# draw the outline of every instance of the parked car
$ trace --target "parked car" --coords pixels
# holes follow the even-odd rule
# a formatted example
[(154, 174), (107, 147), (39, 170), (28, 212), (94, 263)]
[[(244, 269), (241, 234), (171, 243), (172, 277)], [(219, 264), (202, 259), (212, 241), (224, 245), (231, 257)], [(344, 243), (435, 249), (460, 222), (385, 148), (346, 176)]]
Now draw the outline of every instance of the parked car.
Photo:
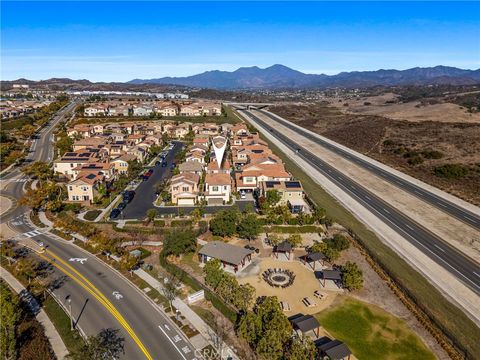
[(161, 164), (161, 162), (162, 161), (158, 160), (155, 162), (155, 166), (157, 166)]
[(122, 211), (117, 208), (116, 208), (112, 210), (110, 214), (110, 219), (116, 219), (120, 214), (121, 212)]
[(148, 172), (148, 173), (153, 174), (154, 170), (153, 169), (149, 169)]
[(118, 208), (121, 212), (124, 208), (125, 210), (125, 208), (128, 203), (129, 202), (123, 201), (117, 206), (117, 210)]
[(166, 162), (162, 162), (162, 166), (161, 164), (162, 167), (167, 167), (168, 163)]
[(123, 196), (123, 201), (128, 203), (129, 202), (132, 200), (135, 195), (135, 191), (131, 190), (126, 190), (128, 191), (124, 191)]
[(246, 195), (245, 191), (240, 191), (240, 198), (242, 199), (246, 199)]

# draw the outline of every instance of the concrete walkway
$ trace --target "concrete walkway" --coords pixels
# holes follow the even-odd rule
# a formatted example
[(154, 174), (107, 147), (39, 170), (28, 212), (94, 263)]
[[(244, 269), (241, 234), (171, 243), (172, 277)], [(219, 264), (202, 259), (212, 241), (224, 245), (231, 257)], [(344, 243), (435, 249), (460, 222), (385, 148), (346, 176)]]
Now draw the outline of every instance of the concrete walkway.
[[(213, 346), (212, 340), (211, 339), (214, 332), (210, 327), (203, 319), (199, 316), (182, 300), (177, 297), (173, 302), (173, 306), (179, 310), (182, 315), (186, 318), (203, 337), (205, 341), (209, 343)], [(157, 290), (161, 293), (163, 287), (162, 283), (143, 270), (139, 269), (134, 271), (137, 276), (138, 276), (146, 282), (153, 288)], [(226, 344), (224, 344), (224, 358), (239, 359), (233, 350)]]
[(37, 319), (41, 323), (44, 328), (46, 336), (50, 342), (57, 359), (65, 359), (68, 354), (68, 351), (62, 339), (51, 321), (45, 312), (33, 297), (17, 279), (1, 266), (0, 268), (0, 275), (19, 296), (22, 300), (26, 302)]
[[(47, 226), (46, 232), (47, 231), (49, 232), (54, 226), (53, 222), (51, 222), (46, 216), (45, 212), (42, 211), (38, 213), (39, 217), (39, 219), (43, 224)], [(76, 239), (81, 240), (79, 241), (87, 242), (88, 240), (87, 238), (77, 233), (69, 233), (69, 235), (70, 235)], [(52, 236), (56, 236), (57, 235), (51, 234)], [(32, 224), (33, 226), (35, 225), (33, 224)]]

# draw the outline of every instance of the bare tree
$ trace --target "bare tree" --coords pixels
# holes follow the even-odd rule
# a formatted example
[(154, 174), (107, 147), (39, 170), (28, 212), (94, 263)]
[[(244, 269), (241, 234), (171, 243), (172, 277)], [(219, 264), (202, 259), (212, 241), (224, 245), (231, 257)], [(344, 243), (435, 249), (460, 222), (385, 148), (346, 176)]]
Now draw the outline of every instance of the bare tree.
[(210, 328), (208, 332), (208, 339), (212, 344), (216, 352), (219, 359), (223, 359), (223, 353), (225, 349), (225, 341), (228, 337), (229, 333), (231, 330), (228, 323), (226, 319), (218, 315), (212, 315), (212, 320), (210, 323)]
[(173, 304), (172, 306), (173, 301), (179, 294), (179, 289), (180, 281), (175, 275), (169, 274), (164, 278), (165, 280), (162, 289), (161, 289), (163, 294), (167, 299), (169, 301), (170, 309), (173, 310)]

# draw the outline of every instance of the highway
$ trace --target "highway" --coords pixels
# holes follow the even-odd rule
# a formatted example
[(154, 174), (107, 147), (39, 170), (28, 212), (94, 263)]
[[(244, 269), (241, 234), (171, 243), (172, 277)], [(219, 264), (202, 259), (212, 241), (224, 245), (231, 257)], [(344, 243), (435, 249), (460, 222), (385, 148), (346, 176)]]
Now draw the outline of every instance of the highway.
[(419, 186), (360, 157), (342, 148), (322, 139), (322, 138), (268, 111), (264, 110), (257, 110), (261, 113), (271, 119), (285, 126), (331, 151), (380, 177), (384, 180), (419, 198), (433, 206), (475, 228), (480, 230), (480, 214), (473, 212), (443, 198), (435, 194), (430, 191)]
[[(48, 234), (40, 228), (36, 228), (28, 221), (29, 209), (21, 206), (17, 206), (2, 217), (1, 223), (7, 223), (8, 227), (17, 233), (15, 240), (34, 249), (39, 249), (38, 243), (42, 243), (46, 250), (35, 254), (52, 265), (56, 275), (65, 279), (64, 283), (53, 292), (58, 302), (68, 309), (67, 297), (71, 299), (72, 313), (77, 327), (88, 336), (95, 335), (104, 328), (119, 329), (119, 335), (125, 339), (125, 353), (121, 359), (140, 359), (191, 360), (196, 359), (195, 350), (189, 341), (168, 316), (163, 313), (150, 298), (119, 273), (94, 256), (72, 243)], [(76, 105), (72, 103), (57, 114), (47, 127), (40, 132), (40, 137), (32, 147), (29, 157), (31, 161), (49, 161), (53, 159), (51, 136), (55, 125), (64, 119), (65, 115)], [(24, 194), (25, 177), (18, 167), (1, 179), (8, 183), (0, 193), (19, 200)]]
[(480, 295), (480, 265), (458, 251), (454, 248), (437, 237), (408, 217), (353, 180), (347, 177), (301, 145), (289, 138), (260, 119), (253, 111), (245, 110), (238, 110), (245, 118), (249, 117), (265, 131), (271, 134), (300, 157), (330, 180), (403, 237), (455, 276), (476, 293)]

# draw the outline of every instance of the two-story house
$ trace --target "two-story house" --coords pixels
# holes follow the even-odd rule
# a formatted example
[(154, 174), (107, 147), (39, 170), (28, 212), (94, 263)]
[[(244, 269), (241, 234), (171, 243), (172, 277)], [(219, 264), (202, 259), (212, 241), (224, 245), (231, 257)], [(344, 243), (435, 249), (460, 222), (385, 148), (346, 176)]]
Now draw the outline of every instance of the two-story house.
[(172, 203), (179, 205), (193, 205), (198, 201), (200, 175), (186, 172), (172, 177), (171, 182), (171, 193)]

